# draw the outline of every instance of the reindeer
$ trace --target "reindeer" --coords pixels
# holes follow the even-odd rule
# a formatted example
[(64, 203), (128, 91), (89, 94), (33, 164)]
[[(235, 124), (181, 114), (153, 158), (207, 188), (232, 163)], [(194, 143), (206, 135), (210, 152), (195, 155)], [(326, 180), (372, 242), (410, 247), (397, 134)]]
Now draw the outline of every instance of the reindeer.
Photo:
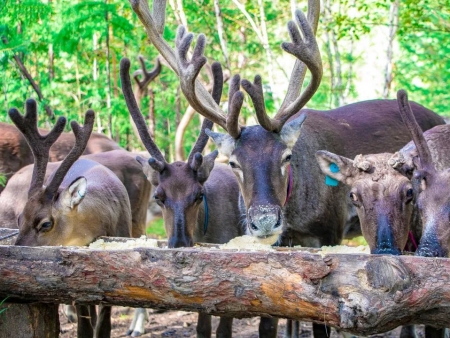
[[(396, 154), (392, 163), (396, 169), (410, 177), (423, 227), (423, 234), (416, 255), (428, 257), (448, 257), (450, 244), (449, 218), (450, 212), (450, 184), (450, 172), (447, 151), (447, 144), (450, 134), (447, 125), (435, 130), (433, 128), (430, 132), (436, 131), (431, 150), (411, 111), (406, 91), (400, 90), (398, 94), (398, 101), (401, 115), (412, 137), (416, 150), (403, 151)], [(405, 154), (409, 154), (413, 158), (405, 158)]]
[[(28, 194), (28, 199), (18, 219), (19, 233), (15, 245), (39, 246), (46, 245), (86, 245), (99, 236), (109, 236), (130, 237), (132, 231), (130, 203), (125, 187), (113, 172), (96, 162), (85, 159), (78, 159), (84, 151), (94, 123), (94, 112), (90, 110), (86, 114), (84, 127), (73, 121), (71, 125), (76, 140), (73, 148), (64, 160), (50, 176), (44, 186), (44, 179), (49, 157), (49, 149), (62, 132), (66, 123), (65, 118), (60, 117), (53, 128), (46, 136), (42, 136), (37, 129), (37, 112), (36, 101), (29, 99), (26, 103), (26, 113), (24, 117), (14, 108), (9, 111), (10, 118), (24, 135), (33, 153), (35, 162)], [(100, 306), (100, 312), (95, 329), (96, 337), (109, 337), (111, 328), (111, 306)], [(92, 337), (94, 332), (89, 319), (89, 309), (84, 306), (77, 306), (78, 314), (78, 336)]]
[[(420, 244), (414, 255), (428, 257), (448, 257), (450, 246), (449, 218), (450, 214), (450, 162), (446, 147), (450, 138), (450, 132), (449, 125), (437, 126), (431, 129), (424, 134), (416, 120), (410, 105), (406, 91), (400, 89), (397, 94), (399, 109), (402, 119), (410, 134), (415, 145), (415, 149), (410, 142), (392, 157), (389, 163), (399, 172), (411, 179), (414, 197), (423, 229)], [(437, 328), (425, 326), (425, 337), (442, 338), (446, 336), (444, 328)]]
[[(169, 248), (188, 247), (193, 246), (194, 242), (219, 243), (226, 243), (232, 238), (245, 234), (240, 221), (239, 200), (239, 187), (233, 173), (227, 165), (213, 163), (218, 153), (217, 150), (203, 157), (201, 153), (209, 139), (204, 130), (212, 127), (212, 122), (205, 119), (199, 136), (190, 154), (186, 163), (178, 161), (168, 164), (150, 135), (133, 93), (129, 74), (130, 66), (130, 61), (125, 58), (121, 60), (120, 71), (123, 93), (130, 113), (137, 128), (142, 141), (152, 157), (148, 161), (138, 156), (137, 161), (142, 165), (142, 169), (147, 177), (154, 187), (154, 198), (162, 209), (166, 233), (168, 237), (168, 244)], [(220, 64), (216, 63), (212, 65), (214, 79), (213, 94), (215, 102), (220, 102), (223, 83), (223, 78)], [(197, 337), (211, 337), (211, 316), (203, 313), (199, 313), (197, 329)], [(216, 336), (231, 337), (232, 331), (232, 317), (221, 317)]]
[[(326, 151), (321, 150), (316, 152), (316, 157), (322, 172), (330, 178), (346, 185), (350, 188), (349, 196), (352, 203), (356, 208), (361, 225), (362, 233), (371, 248), (371, 253), (399, 255), (405, 246), (408, 251), (415, 251), (422, 234), (422, 225), (418, 216), (411, 179), (419, 164), (419, 156), (413, 140), (395, 153), (386, 153), (362, 155), (357, 155), (354, 160)], [(422, 134), (431, 151), (433, 162), (439, 172), (450, 166), (450, 157), (444, 146), (450, 139), (450, 132), (449, 125), (437, 125)], [(411, 106), (417, 109), (417, 104), (412, 102)]]
[[(256, 76), (253, 83), (235, 76), (236, 88), (241, 84), (252, 99), (259, 125), (243, 127), (238, 124), (238, 116), (244, 97), (240, 90), (230, 91), (228, 117), (196, 78), (206, 59), (203, 53), (206, 39), (203, 34), (199, 35), (191, 60), (187, 60), (187, 53), (194, 36), (187, 33), (184, 27), (178, 27), (175, 52), (162, 37), (164, 25), (165, 1), (154, 1), (151, 12), (146, 0), (129, 0), (145, 29), (149, 39), (179, 77), (182, 91), (193, 108), (201, 114), (226, 130), (226, 134), (206, 131), (222, 153), (229, 158), (229, 163), (237, 177), (246, 212), (247, 233), (257, 237), (271, 237), (280, 245), (300, 245), (314, 247), (339, 244), (346, 230), (356, 219), (354, 208), (348, 198), (349, 188), (342, 185), (326, 184), (325, 177), (318, 167), (315, 157), (316, 150), (325, 149), (351, 158), (362, 153), (394, 152), (408, 142), (405, 129), (398, 115), (396, 102), (391, 100), (376, 100), (360, 102), (328, 111), (302, 109), (318, 88), (322, 75), (321, 57), (314, 34), (316, 30), (320, 9), (318, 0), (309, 0), (307, 21), (301, 10), (294, 13), (302, 35), (294, 22), (289, 22), (288, 29), (292, 42), (282, 44), (283, 49), (297, 58), (290, 80), (286, 98), (274, 118), (270, 118), (265, 110), (261, 76)], [(420, 106), (414, 113), (424, 131), (444, 122), (438, 115)], [(306, 67), (311, 71), (312, 77), (304, 92), (300, 94)], [(327, 336), (324, 325), (313, 324), (314, 335)], [(288, 335), (292, 329), (288, 324)]]
[[(33, 155), (24, 138), (17, 128), (12, 125), (5, 123), (0, 123), (0, 172), (8, 179), (15, 173), (23, 167), (33, 162)], [(116, 143), (102, 134), (96, 133), (92, 133), (85, 150), (83, 154), (91, 154), (108, 151), (116, 149), (121, 149)], [(49, 158), (51, 162), (60, 161), (65, 157), (73, 146), (75, 142), (73, 134), (69, 133), (62, 133), (60, 137), (50, 149), (50, 156)], [(45, 129), (40, 129), (40, 132), (47, 133)], [(4, 188), (0, 185), (0, 193)]]

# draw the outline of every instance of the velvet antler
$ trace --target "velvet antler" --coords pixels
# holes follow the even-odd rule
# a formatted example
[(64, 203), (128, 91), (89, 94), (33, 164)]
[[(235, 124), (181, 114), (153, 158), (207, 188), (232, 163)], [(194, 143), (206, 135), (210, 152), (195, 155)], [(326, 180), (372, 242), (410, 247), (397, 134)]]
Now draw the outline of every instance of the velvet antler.
[(71, 121), (71, 127), (73, 132), (75, 136), (75, 144), (69, 153), (65, 158), (57, 169), (51, 181), (48, 185), (45, 190), (48, 196), (54, 196), (56, 193), (65, 176), (71, 167), (79, 158), (83, 154), (85, 150), (91, 134), (93, 129), (95, 118), (95, 114), (93, 110), (89, 110), (85, 113), (84, 126), (79, 125), (76, 121)]
[(9, 110), (9, 116), (19, 130), (21, 131), (32, 151), (34, 159), (34, 165), (32, 177), (28, 194), (30, 196), (36, 191), (42, 189), (49, 157), (49, 149), (56, 141), (63, 131), (66, 124), (66, 119), (63, 117), (59, 117), (54, 127), (47, 135), (43, 136), (39, 133), (37, 125), (37, 108), (36, 101), (32, 99), (28, 99), (26, 102), (26, 111), (25, 116), (22, 116), (17, 109), (13, 108)]
[[(212, 72), (213, 76), (213, 83), (212, 96), (217, 104), (219, 104), (222, 95), (224, 79), (221, 64), (217, 62), (214, 62), (211, 67)], [(213, 123), (210, 119), (205, 118), (202, 123), (201, 130), (196, 142), (193, 147), (188, 157), (188, 163), (191, 163), (193, 156), (197, 153), (202, 153), (207, 143), (209, 138), (205, 131), (207, 129), (212, 129)]]
[(407, 92), (404, 90), (399, 90), (397, 94), (397, 101), (399, 106), (399, 110), (403, 121), (406, 126), (407, 127), (416, 146), (418, 153), (420, 159), (421, 169), (435, 170), (430, 150), (426, 141), (423, 135), (423, 132), (416, 120), (409, 104)]
[[(122, 58), (120, 65), (120, 74), (122, 85), (122, 89), (128, 109), (135, 123), (142, 141), (152, 157), (163, 164), (166, 163), (164, 157), (159, 149), (152, 139), (150, 135), (143, 117), (141, 112), (138, 106), (135, 98), (133, 92), (129, 73), (130, 67), (130, 60), (127, 58)], [(158, 163), (157, 167), (160, 168), (161, 167)]]

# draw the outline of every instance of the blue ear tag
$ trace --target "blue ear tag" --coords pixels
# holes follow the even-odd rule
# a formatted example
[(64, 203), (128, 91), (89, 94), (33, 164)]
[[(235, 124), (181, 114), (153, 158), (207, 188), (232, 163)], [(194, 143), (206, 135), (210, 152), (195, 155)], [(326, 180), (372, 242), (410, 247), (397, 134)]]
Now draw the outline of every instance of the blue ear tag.
[[(339, 181), (335, 179), (327, 175), (326, 174), (325, 183), (326, 185), (331, 186), (338, 186)], [(334, 173), (336, 173), (340, 171), (340, 170), (337, 164), (335, 163), (331, 163), (329, 167), (331, 172)]]

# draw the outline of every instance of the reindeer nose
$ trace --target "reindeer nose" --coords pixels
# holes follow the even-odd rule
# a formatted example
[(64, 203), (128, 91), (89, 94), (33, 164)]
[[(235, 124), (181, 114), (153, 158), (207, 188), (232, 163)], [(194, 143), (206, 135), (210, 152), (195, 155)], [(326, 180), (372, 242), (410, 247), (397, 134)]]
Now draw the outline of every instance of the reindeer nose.
[(171, 248), (190, 247), (194, 246), (193, 245), (193, 240), (190, 238), (183, 236), (172, 236), (168, 241), (168, 247)]
[(278, 206), (268, 205), (263, 205), (261, 206), (253, 206), (249, 208), (248, 215), (249, 221), (249, 225), (251, 232), (259, 237), (264, 236), (268, 236), (272, 235), (274, 231), (279, 231), (282, 224), (281, 211)]

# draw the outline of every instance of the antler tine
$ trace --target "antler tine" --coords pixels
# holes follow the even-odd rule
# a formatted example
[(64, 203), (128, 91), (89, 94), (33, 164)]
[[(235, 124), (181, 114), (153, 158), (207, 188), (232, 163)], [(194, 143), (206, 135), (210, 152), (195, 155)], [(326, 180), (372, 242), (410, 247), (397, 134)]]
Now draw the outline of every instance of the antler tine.
[[(180, 72), (177, 65), (177, 59), (175, 51), (169, 46), (162, 36), (162, 32), (164, 27), (165, 17), (165, 12), (166, 0), (154, 0), (153, 5), (153, 13), (151, 13), (148, 4), (148, 0), (129, 0), (134, 12), (137, 14), (141, 22), (145, 28), (149, 39), (157, 49), (161, 55), (168, 63), (174, 72), (180, 77)], [(198, 111), (199, 113), (225, 128), (225, 115), (205, 88), (200, 81), (194, 79), (195, 87), (193, 91), (201, 100), (203, 110), (197, 110), (191, 102), (191, 97), (187, 97), (188, 100), (192, 107)]]
[(288, 24), (288, 29), (293, 42), (291, 43), (284, 42), (282, 45), (283, 50), (295, 56), (304, 63), (311, 72), (312, 76), (311, 80), (304, 92), (291, 103), (285, 108), (279, 110), (273, 120), (277, 121), (277, 129), (279, 131), (287, 120), (301, 109), (311, 98), (319, 87), (322, 76), (322, 63), (320, 53), (314, 33), (304, 14), (298, 9), (295, 14), (298, 23), (302, 31), (304, 37), (303, 41), (294, 21), (290, 21)]
[(26, 100), (26, 112), (25, 116), (22, 116), (17, 109), (13, 108), (9, 110), (9, 116), (19, 130), (21, 131), (32, 151), (34, 159), (34, 166), (28, 195), (30, 196), (38, 189), (42, 188), (44, 181), (46, 169), (49, 157), (49, 150), (64, 130), (66, 123), (66, 119), (63, 117), (59, 117), (53, 129), (45, 136), (40, 135), (37, 126), (37, 108), (36, 101), (32, 99)]
[[(133, 77), (138, 86), (141, 91), (145, 89), (161, 72), (162, 67), (159, 58), (155, 58), (155, 65), (153, 69), (149, 72), (147, 71), (144, 57), (140, 56), (139, 55), (139, 60), (141, 65), (141, 69), (138, 70), (133, 73)], [(142, 76), (143, 80), (139, 80), (139, 76)]]
[(95, 114), (93, 110), (89, 110), (85, 113), (84, 126), (79, 125), (76, 121), (71, 121), (71, 127), (73, 132), (75, 136), (75, 144), (69, 153), (64, 159), (61, 164), (57, 169), (51, 181), (48, 185), (45, 190), (46, 194), (51, 197), (55, 195), (65, 176), (71, 167), (79, 158), (83, 154), (85, 150), (91, 134), (93, 129), (95, 118)]
[[(213, 83), (212, 96), (215, 102), (218, 104), (220, 103), (221, 95), (222, 95), (224, 79), (221, 65), (219, 62), (215, 62), (211, 65), (211, 69), (213, 76)], [(209, 138), (205, 131), (207, 129), (212, 129), (213, 122), (207, 118), (205, 118), (202, 124), (200, 133), (197, 140), (190, 153), (188, 157), (188, 163), (191, 163), (196, 153), (202, 153), (207, 143)]]
[(127, 58), (122, 58), (120, 65), (120, 76), (122, 84), (122, 89), (128, 109), (135, 123), (142, 141), (152, 157), (161, 162), (165, 163), (164, 157), (157, 146), (152, 139), (149, 133), (146, 125), (144, 119), (135, 99), (132, 88), (131, 81), (129, 73), (130, 67), (130, 60)]
[(244, 99), (243, 93), (239, 90), (241, 81), (240, 80), (240, 76), (236, 73), (231, 80), (229, 87), (229, 95), (228, 113), (226, 122), (229, 135), (236, 139), (240, 136), (241, 130), (239, 123), (239, 116), (240, 112)]
[(429, 149), (428, 145), (423, 135), (423, 131), (418, 124), (415, 118), (409, 103), (408, 98), (407, 92), (404, 90), (399, 90), (397, 94), (397, 100), (399, 107), (400, 114), (404, 123), (408, 129), (415, 144), (417, 148), (419, 156), (422, 169), (434, 170), (435, 168), (432, 159), (431, 153)]
[(276, 131), (273, 125), (272, 121), (267, 114), (265, 109), (265, 105), (263, 92), (262, 85), (262, 80), (260, 76), (256, 75), (253, 83), (245, 79), (242, 80), (242, 86), (249, 95), (250, 96), (254, 106), (258, 121), (263, 128), (269, 131)]
[(206, 58), (203, 54), (205, 46), (206, 40), (205, 36), (201, 33), (198, 37), (191, 60), (187, 61), (187, 53), (192, 42), (193, 38), (193, 33), (187, 33), (187, 30), (182, 25), (178, 29), (176, 38), (177, 60), (181, 89), (192, 107), (200, 114), (226, 129), (227, 129), (225, 114), (224, 115), (217, 103), (213, 101), (214, 105), (211, 105), (207, 100), (212, 98), (210, 94), (204, 95), (197, 95), (197, 84), (196, 79), (201, 69), (206, 62)]
[[(306, 74), (306, 67), (304, 63), (297, 59), (291, 74), (289, 84), (285, 98), (279, 110), (284, 110), (288, 105), (295, 101), (296, 98), (300, 95), (300, 91)], [(317, 30), (320, 12), (320, 0), (308, 0), (308, 10), (307, 17), (315, 36)]]

